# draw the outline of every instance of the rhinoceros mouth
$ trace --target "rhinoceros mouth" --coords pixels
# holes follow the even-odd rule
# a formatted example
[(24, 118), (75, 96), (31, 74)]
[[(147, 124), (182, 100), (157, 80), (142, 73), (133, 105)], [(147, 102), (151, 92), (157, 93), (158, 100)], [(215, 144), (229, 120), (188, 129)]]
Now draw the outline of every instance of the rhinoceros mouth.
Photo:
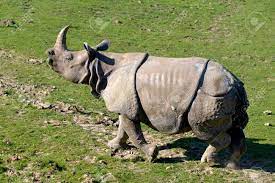
[(48, 57), (47, 62), (48, 66), (55, 72), (59, 74), (61, 74), (61, 72), (55, 67), (57, 67), (57, 63), (56, 65), (53, 60), (49, 58)]
[(49, 58), (47, 58), (47, 64), (51, 69), (55, 71), (54, 67), (54, 63), (53, 59)]

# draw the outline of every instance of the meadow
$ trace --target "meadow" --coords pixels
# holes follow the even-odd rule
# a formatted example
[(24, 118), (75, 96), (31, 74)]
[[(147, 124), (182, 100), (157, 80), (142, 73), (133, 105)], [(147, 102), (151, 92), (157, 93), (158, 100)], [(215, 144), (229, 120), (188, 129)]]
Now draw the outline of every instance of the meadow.
[[(0, 182), (198, 182), (275, 182), (275, 43), (275, 2), (271, 0), (262, 1), (250, 0), (208, 0), (161, 0), (157, 1), (111, 0), (105, 1), (95, 0), (91, 1), (85, 0), (76, 1), (70, 0), (55, 1), (51, 0), (0, 0)], [(68, 82), (52, 71), (47, 64), (45, 51), (53, 46), (58, 32), (66, 25), (71, 25), (67, 38), (68, 48), (75, 50), (83, 49), (83, 41), (95, 45), (107, 37), (111, 42), (110, 52), (147, 52), (151, 55), (175, 57), (186, 57), (195, 56), (213, 59), (222, 64), (240, 78), (245, 84), (250, 104), (248, 111), (250, 120), (245, 130), (248, 149), (241, 161), (242, 170), (232, 170), (219, 166), (212, 167), (200, 163), (200, 158), (207, 144), (195, 138), (192, 133), (169, 136), (158, 133), (143, 126), (147, 139), (165, 147), (155, 163), (146, 162), (142, 153), (133, 148), (112, 157), (106, 143), (115, 136), (117, 115), (108, 112), (102, 100), (91, 96), (89, 87)], [(223, 160), (228, 152), (222, 152), (219, 157)]]

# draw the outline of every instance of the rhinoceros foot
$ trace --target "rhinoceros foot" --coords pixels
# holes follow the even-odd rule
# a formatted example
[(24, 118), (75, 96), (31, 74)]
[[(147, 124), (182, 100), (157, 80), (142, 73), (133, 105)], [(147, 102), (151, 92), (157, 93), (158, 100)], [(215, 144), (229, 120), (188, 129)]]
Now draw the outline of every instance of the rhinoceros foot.
[(108, 144), (107, 144), (110, 149), (111, 147), (111, 155), (115, 155), (115, 154), (119, 149), (128, 147), (128, 144), (126, 142), (129, 137), (128, 136), (122, 127), (122, 125), (119, 125), (117, 135), (115, 138), (108, 142)]
[(218, 153), (213, 153), (213, 151), (216, 151), (214, 150), (212, 151), (212, 148), (214, 147), (210, 146), (211, 148), (211, 149), (210, 151), (208, 147), (207, 150), (206, 150), (201, 158), (201, 163), (208, 163), (209, 166), (213, 166), (221, 164), (219, 163), (221, 162), (217, 159), (216, 154)]
[(232, 128), (229, 133), (230, 133), (231, 137), (231, 141), (230, 148), (232, 154), (228, 162), (227, 163), (226, 167), (232, 169), (240, 169), (240, 166), (239, 161), (242, 156), (246, 151), (247, 149), (245, 141), (245, 136), (243, 130), (240, 128)]
[(223, 132), (221, 133), (209, 143), (209, 145), (206, 149), (202, 156), (201, 161), (201, 163), (207, 163), (211, 166), (216, 165), (218, 162), (216, 158), (216, 154), (221, 150), (229, 146), (231, 142), (231, 138), (229, 134), (225, 132)]
[(226, 168), (237, 170), (241, 169), (240, 168), (239, 162), (237, 161), (229, 160), (227, 163)]
[(146, 144), (141, 148), (146, 155), (148, 163), (149, 162), (154, 162), (156, 159), (158, 155), (158, 147), (156, 145), (152, 144)]
[(117, 151), (118, 149), (125, 148), (128, 146), (126, 142), (122, 142), (120, 141), (116, 138), (112, 139), (112, 140), (107, 143), (109, 144), (107, 144), (109, 148), (111, 148), (112, 151)]
[(208, 153), (206, 154), (205, 152), (201, 158), (201, 163), (208, 163), (210, 167), (211, 166), (215, 166), (213, 165), (219, 164), (219, 162), (217, 158), (215, 157), (216, 153), (211, 153), (213, 154)]

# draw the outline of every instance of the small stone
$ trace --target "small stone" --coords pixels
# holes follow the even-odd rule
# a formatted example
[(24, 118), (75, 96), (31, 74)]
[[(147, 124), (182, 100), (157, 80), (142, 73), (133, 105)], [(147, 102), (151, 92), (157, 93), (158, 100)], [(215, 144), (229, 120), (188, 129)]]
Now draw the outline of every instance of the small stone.
[(41, 174), (36, 172), (34, 172), (32, 173), (33, 177), (33, 181), (35, 182), (39, 182), (41, 178)]
[(272, 115), (272, 111), (270, 110), (265, 110), (263, 113), (263, 114), (268, 115)]
[(44, 121), (44, 124), (50, 124), (48, 125), (57, 126), (55, 127), (60, 126), (61, 126), (62, 122), (58, 120), (50, 120), (48, 121)]
[(73, 118), (73, 122), (76, 124), (90, 124), (91, 122), (91, 120), (89, 116), (83, 115), (74, 115)]
[(91, 158), (90, 156), (85, 156), (83, 160), (88, 163), (91, 164), (97, 163), (96, 162), (97, 158), (95, 156)]
[(272, 124), (268, 123), (263, 124), (266, 126), (272, 126)]
[(90, 174), (85, 174), (81, 177), (85, 180), (81, 181), (83, 183), (91, 183), (95, 182), (91, 176)]
[(104, 175), (101, 177), (101, 182), (112, 182), (116, 181), (116, 178), (110, 173), (108, 173)]
[(34, 21), (32, 20), (28, 20), (27, 23), (34, 23)]
[(3, 143), (7, 145), (11, 145), (12, 143), (13, 142), (9, 139), (5, 139), (4, 138)]
[(75, 175), (76, 173), (76, 168), (74, 166), (72, 169), (72, 174)]
[(5, 20), (0, 20), (0, 26), (11, 27), (16, 26), (16, 22), (14, 20), (10, 19), (3, 19)]
[(16, 113), (19, 117), (20, 116), (26, 113), (26, 111), (21, 110), (17, 110)]
[(14, 155), (12, 156), (6, 161), (11, 162), (17, 161), (22, 159), (22, 157), (18, 155)]
[(115, 20), (115, 23), (118, 24), (122, 24), (122, 21), (120, 20)]
[(43, 62), (43, 60), (31, 58), (31, 59), (28, 60), (29, 63), (34, 64), (42, 64)]
[(0, 88), (0, 96), (4, 95), (4, 91)]
[(39, 107), (42, 109), (48, 109), (52, 108), (52, 104), (48, 103), (49, 102), (44, 103), (40, 102), (42, 103), (38, 103)]
[(107, 162), (103, 160), (99, 160), (98, 163), (101, 164), (107, 165)]

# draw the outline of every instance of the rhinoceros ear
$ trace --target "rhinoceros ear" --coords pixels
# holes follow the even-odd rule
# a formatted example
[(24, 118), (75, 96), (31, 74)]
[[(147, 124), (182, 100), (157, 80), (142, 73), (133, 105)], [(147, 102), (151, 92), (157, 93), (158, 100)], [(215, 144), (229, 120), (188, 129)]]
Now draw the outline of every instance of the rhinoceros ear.
[(84, 42), (83, 47), (84, 45), (84, 49), (88, 52), (89, 55), (94, 55), (96, 52), (96, 50), (90, 47), (87, 42)]
[(95, 51), (105, 51), (109, 48), (110, 42), (109, 40), (103, 40), (102, 42), (97, 45), (95, 49), (97, 50)]

